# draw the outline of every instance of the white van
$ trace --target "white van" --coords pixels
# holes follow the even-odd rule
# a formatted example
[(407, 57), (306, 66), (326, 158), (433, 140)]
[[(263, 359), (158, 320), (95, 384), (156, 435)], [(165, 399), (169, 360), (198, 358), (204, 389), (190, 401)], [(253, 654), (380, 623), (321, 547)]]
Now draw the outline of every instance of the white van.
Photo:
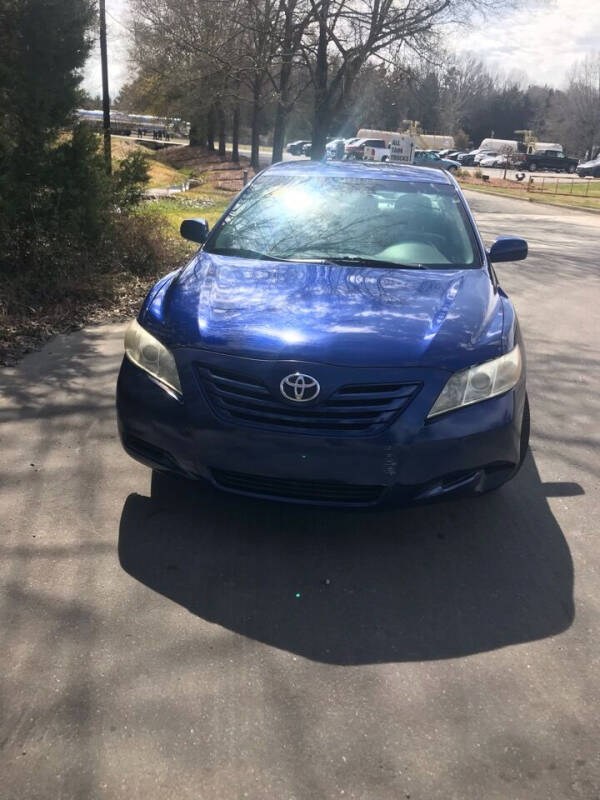
[(515, 140), (506, 140), (490, 138), (485, 138), (481, 143), (479, 147), (479, 152), (503, 154), (517, 153), (519, 150), (519, 143)]

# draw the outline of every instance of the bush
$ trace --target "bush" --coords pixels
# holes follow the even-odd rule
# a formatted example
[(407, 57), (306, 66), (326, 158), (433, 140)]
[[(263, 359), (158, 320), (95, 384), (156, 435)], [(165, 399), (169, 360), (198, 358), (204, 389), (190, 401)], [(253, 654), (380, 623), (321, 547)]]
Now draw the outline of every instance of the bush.
[(183, 240), (173, 238), (167, 219), (159, 211), (151, 211), (143, 214), (127, 215), (115, 220), (113, 243), (113, 259), (120, 268), (137, 276), (152, 275), (162, 272), (167, 272), (171, 266), (183, 260), (188, 252)]
[(149, 168), (147, 159), (141, 151), (135, 151), (121, 161), (113, 176), (113, 195), (116, 206), (122, 211), (127, 211), (139, 204), (143, 198), (145, 188), (149, 180)]
[(107, 176), (99, 145), (99, 137), (83, 125), (78, 125), (73, 130), (70, 138), (49, 149), (33, 185), (29, 184), (27, 175), (16, 175), (1, 210), (0, 231), (0, 274), (23, 274), (30, 270), (37, 272), (42, 268), (46, 272), (48, 263), (59, 262), (68, 250), (69, 256), (89, 248), (106, 247), (116, 222), (132, 212), (142, 199), (145, 185), (149, 177), (146, 159), (141, 153), (134, 153), (123, 160), (112, 176)]
[(138, 152), (125, 158), (110, 177), (106, 173), (98, 136), (83, 125), (72, 126), (72, 110), (77, 106), (81, 70), (93, 42), (90, 33), (96, 19), (93, 0), (65, 0), (49, 3), (44, 0), (30, 0), (0, 6), (0, 98), (0, 279), (0, 363), (3, 352), (13, 354), (42, 339), (56, 331), (73, 329), (99, 308), (123, 308), (123, 297), (137, 304), (152, 279), (175, 264), (182, 249), (169, 242), (164, 225), (154, 217), (144, 218), (136, 213), (149, 177), (145, 157)]

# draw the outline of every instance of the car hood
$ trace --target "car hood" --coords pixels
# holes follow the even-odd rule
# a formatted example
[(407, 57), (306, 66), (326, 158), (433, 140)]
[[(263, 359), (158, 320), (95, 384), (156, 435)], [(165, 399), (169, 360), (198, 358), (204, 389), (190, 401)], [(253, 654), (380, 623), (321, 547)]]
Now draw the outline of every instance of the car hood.
[(485, 269), (451, 271), (395, 269), (257, 261), (201, 253), (182, 271), (167, 277), (149, 294), (139, 320), (171, 347), (197, 347), (227, 354), (264, 359), (280, 359), (348, 365), (377, 366), (435, 366), (455, 370), (502, 354), (502, 302)]

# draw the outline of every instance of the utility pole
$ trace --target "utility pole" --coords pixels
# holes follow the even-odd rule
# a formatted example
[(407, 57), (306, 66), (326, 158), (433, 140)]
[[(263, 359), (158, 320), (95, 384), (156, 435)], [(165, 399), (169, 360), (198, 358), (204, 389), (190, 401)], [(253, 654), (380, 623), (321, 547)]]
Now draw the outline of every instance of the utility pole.
[(106, 32), (106, 23), (105, 0), (99, 0), (100, 36), (101, 69), (102, 75), (103, 122), (104, 154), (107, 174), (111, 174), (112, 166), (111, 155), (110, 114), (110, 100), (108, 82), (107, 49)]

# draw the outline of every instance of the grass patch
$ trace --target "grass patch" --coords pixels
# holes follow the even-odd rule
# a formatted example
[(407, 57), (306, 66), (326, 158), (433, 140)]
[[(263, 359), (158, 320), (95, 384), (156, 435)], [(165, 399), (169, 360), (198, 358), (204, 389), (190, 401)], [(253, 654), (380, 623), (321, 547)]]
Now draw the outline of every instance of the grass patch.
[(123, 138), (111, 137), (111, 149), (113, 169), (115, 169), (122, 160), (135, 151), (142, 152), (145, 156), (149, 165), (150, 180), (148, 184), (148, 189), (161, 189), (180, 185), (186, 181), (189, 176), (189, 169), (179, 169), (157, 158), (159, 151), (153, 151), (135, 142)]
[(172, 235), (178, 236), (181, 223), (185, 218), (197, 217), (206, 219), (211, 227), (212, 227), (224, 212), (232, 198), (230, 194), (224, 195), (215, 191), (196, 192), (190, 189), (190, 191), (146, 201), (139, 211), (140, 214), (159, 213), (167, 220)]
[(528, 192), (525, 186), (498, 185), (491, 182), (476, 181), (458, 177), (458, 181), (463, 189), (476, 191), (488, 194), (515, 198), (527, 201), (551, 205), (567, 206), (576, 209), (589, 209), (600, 210), (600, 195), (591, 195), (585, 196), (585, 186), (581, 184), (581, 189), (575, 184), (573, 194), (554, 194), (554, 191), (537, 191)]
[(243, 174), (246, 170), (250, 179), (254, 174), (247, 159), (241, 159), (239, 164), (222, 160), (217, 153), (207, 151), (202, 148), (185, 146), (160, 150), (156, 156), (156, 161), (193, 179), (198, 185), (184, 192), (149, 200), (144, 204), (139, 213), (160, 212), (168, 222), (172, 233), (178, 237), (180, 224), (184, 218), (199, 217), (206, 219), (211, 227), (213, 226), (239, 191), (243, 188)]

